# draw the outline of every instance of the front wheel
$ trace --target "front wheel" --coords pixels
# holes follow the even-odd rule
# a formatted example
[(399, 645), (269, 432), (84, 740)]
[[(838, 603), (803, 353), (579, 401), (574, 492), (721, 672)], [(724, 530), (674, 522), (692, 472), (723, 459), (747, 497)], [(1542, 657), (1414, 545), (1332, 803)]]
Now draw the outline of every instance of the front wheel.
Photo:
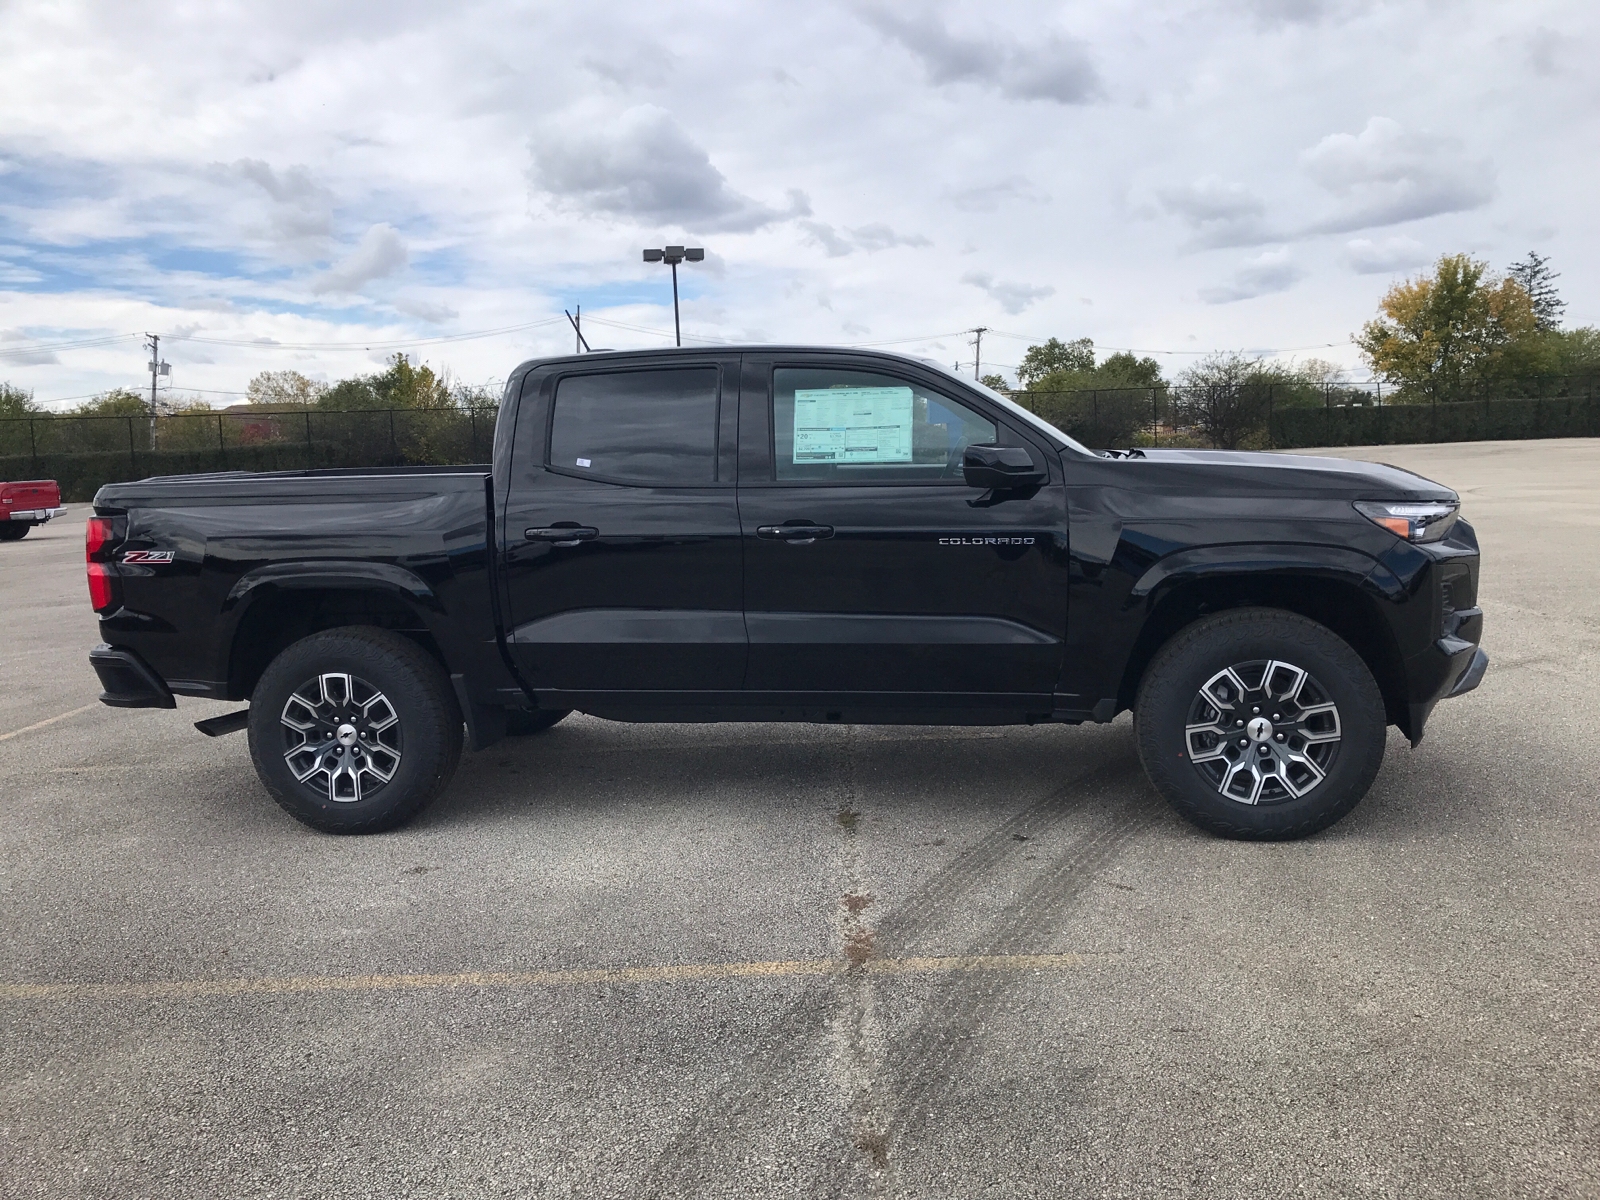
[(397, 634), (373, 627), (344, 627), (315, 634), (287, 646), (268, 666), (252, 695), (248, 728), (251, 753), (259, 777), (281, 807), (307, 825), (331, 833), (369, 833), (393, 828), (408, 821), (441, 791), (454, 773), (462, 747), (462, 716), (447, 678), (439, 664), (416, 644)]
[(1365, 796), (1381, 763), (1387, 739), (1384, 702), (1370, 671), (1355, 650), (1325, 627), (1297, 614), (1268, 609), (1239, 609), (1208, 616), (1181, 631), (1157, 655), (1142, 679), (1134, 712), (1139, 752), (1152, 782), (1174, 808), (1199, 827), (1223, 836), (1259, 840), (1285, 840), (1308, 836), (1337, 822)]

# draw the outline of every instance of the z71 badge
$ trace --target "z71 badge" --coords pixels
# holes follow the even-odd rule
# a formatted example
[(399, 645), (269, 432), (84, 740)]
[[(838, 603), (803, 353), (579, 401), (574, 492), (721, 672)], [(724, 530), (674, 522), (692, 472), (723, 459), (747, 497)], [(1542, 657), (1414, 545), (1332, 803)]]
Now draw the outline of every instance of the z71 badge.
[(132, 550), (124, 552), (120, 561), (127, 564), (173, 563), (175, 556), (175, 551), (157, 551)]

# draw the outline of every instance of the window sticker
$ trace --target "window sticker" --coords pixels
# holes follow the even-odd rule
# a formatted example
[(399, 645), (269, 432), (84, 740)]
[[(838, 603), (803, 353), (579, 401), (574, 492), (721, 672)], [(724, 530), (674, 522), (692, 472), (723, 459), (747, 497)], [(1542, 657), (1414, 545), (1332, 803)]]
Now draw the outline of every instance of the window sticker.
[(911, 462), (913, 457), (913, 393), (911, 387), (860, 387), (795, 390), (793, 445), (793, 464)]
[(590, 459), (586, 458), (576, 458), (576, 465), (581, 468), (590, 468), (592, 464)]

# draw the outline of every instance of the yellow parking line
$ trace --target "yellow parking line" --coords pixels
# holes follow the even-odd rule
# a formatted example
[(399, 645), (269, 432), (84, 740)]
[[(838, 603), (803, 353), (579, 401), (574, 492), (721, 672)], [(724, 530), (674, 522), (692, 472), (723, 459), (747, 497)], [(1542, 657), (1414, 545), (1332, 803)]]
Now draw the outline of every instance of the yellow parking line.
[(0, 742), (8, 740), (29, 732), (46, 727), (97, 707), (99, 702), (95, 702), (4, 734), (0, 734)]
[[(749, 977), (781, 978), (847, 974), (853, 969), (839, 960), (799, 960), (530, 972), (468, 972), (444, 974), (404, 974), (203, 979), (120, 983), (0, 983), (0, 999), (178, 999), (220, 996), (472, 988), (508, 988), (609, 983), (653, 983)], [(981, 956), (911, 957), (870, 960), (857, 969), (869, 974), (908, 974), (994, 970), (1058, 969), (1080, 965), (1089, 960), (1084, 955), (1067, 953)]]

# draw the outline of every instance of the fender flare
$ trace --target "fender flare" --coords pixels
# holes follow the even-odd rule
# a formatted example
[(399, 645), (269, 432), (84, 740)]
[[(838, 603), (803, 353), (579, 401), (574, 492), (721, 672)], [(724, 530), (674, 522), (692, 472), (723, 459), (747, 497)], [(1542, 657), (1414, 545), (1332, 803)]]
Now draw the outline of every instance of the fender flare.
[(442, 611), (439, 599), (427, 582), (411, 570), (394, 564), (356, 560), (337, 560), (319, 559), (267, 564), (247, 572), (234, 582), (223, 604), (223, 612), (237, 607), (259, 589), (268, 586), (286, 589), (313, 589), (335, 587), (366, 589), (378, 587), (403, 593), (406, 597), (436, 611)]
[(1242, 543), (1189, 548), (1169, 555), (1152, 564), (1134, 584), (1128, 595), (1127, 607), (1154, 607), (1166, 593), (1183, 584), (1213, 578), (1291, 573), (1339, 579), (1386, 600), (1397, 601), (1404, 596), (1404, 586), (1380, 561), (1365, 553), (1345, 547), (1291, 543)]

